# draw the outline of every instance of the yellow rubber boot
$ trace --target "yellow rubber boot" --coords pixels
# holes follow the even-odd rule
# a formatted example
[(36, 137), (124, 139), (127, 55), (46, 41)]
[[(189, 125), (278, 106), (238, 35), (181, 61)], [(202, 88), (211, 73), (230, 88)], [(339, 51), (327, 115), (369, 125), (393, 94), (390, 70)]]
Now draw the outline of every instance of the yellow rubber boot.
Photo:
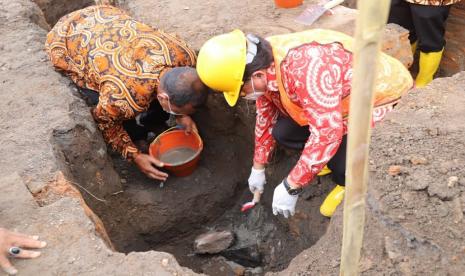
[(415, 55), (417, 49), (418, 41), (415, 41), (415, 42), (411, 44), (411, 47), (412, 55)]
[(438, 52), (432, 52), (428, 53), (420, 52), (419, 68), (419, 72), (416, 79), (416, 87), (424, 87), (432, 81), (434, 75), (439, 67), (443, 52), (442, 50)]
[(337, 185), (328, 195), (320, 207), (320, 212), (323, 216), (330, 217), (334, 214), (335, 211), (338, 206), (342, 201), (344, 197), (345, 191), (345, 187), (343, 186)]
[(330, 170), (326, 164), (323, 169), (316, 175), (319, 176), (324, 176), (332, 173), (331, 168)]

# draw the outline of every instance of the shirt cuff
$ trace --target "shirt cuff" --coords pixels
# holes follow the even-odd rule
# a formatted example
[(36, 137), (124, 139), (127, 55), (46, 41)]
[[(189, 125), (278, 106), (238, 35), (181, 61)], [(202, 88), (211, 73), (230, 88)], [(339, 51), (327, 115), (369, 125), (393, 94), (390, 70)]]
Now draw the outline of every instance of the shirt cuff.
[(268, 149), (267, 151), (265, 147), (256, 147), (254, 151), (254, 162), (262, 164), (267, 164), (269, 158), (270, 152)]
[(295, 168), (290, 172), (289, 176), (288, 174), (288, 179), (297, 185), (301, 187), (307, 186), (315, 176), (311, 171), (305, 172), (299, 172), (301, 171)]
[(126, 153), (125, 157), (127, 161), (133, 162), (132, 161), (141, 153), (137, 148), (130, 146), (128, 146), (125, 151)]

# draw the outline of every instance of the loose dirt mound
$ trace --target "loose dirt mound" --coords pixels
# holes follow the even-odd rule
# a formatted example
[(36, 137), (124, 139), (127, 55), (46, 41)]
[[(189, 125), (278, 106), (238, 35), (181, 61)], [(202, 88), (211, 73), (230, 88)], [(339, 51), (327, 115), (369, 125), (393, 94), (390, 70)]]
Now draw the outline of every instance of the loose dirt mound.
[[(465, 73), (461, 73), (449, 78), (435, 80), (428, 88), (413, 91), (384, 122), (378, 125), (373, 134), (371, 152), (369, 193), (367, 198), (368, 209), (361, 263), (361, 269), (365, 275), (463, 275), (465, 268), (465, 203), (465, 127), (463, 116), (465, 109), (465, 99), (462, 94), (465, 83)], [(338, 274), (341, 239), (342, 211), (340, 207), (337, 216), (331, 220), (330, 228), (323, 238), (313, 247), (300, 254), (281, 275), (333, 275)], [(399, 166), (394, 171), (392, 166)], [(387, 173), (391, 167), (391, 174)]]

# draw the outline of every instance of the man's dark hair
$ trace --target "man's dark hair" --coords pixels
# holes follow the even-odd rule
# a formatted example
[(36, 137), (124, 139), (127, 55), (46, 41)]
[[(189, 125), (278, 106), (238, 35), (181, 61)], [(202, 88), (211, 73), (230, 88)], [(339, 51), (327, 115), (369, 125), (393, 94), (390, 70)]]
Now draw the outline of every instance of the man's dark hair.
[(272, 50), (270, 43), (262, 37), (256, 36), (259, 40), (259, 42), (257, 45), (257, 53), (252, 62), (246, 65), (245, 71), (243, 77), (243, 81), (245, 82), (249, 80), (254, 72), (262, 69), (266, 69), (270, 66), (273, 61), (273, 57)]
[(179, 107), (182, 107), (190, 103), (195, 109), (205, 104), (210, 90), (205, 84), (203, 84), (198, 75), (195, 68), (189, 67), (175, 67), (166, 72), (162, 77), (160, 81), (163, 88), (168, 95), (171, 103)]

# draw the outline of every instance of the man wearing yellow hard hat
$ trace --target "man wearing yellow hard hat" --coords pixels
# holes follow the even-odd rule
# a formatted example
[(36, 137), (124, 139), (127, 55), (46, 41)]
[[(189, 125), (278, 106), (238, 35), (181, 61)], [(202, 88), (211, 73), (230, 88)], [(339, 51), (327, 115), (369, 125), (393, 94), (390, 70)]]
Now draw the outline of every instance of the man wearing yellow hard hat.
[[(320, 211), (324, 216), (331, 216), (344, 197), (347, 121), (352, 75), (352, 38), (339, 32), (317, 29), (303, 32), (274, 36), (266, 39), (253, 35), (245, 35), (242, 31), (237, 30), (211, 38), (202, 47), (198, 56), (197, 71), (203, 83), (215, 90), (222, 91), (229, 105), (234, 106), (240, 96), (248, 100), (256, 100), (257, 113), (255, 131), (255, 145), (253, 165), (248, 182), (251, 192), (259, 191), (263, 192), (266, 181), (265, 169), (270, 153), (275, 147), (276, 142), (287, 147), (302, 150), (301, 157), (289, 174), (274, 190), (272, 208), (275, 215), (279, 213), (287, 217), (294, 214), (298, 196), (317, 174), (321, 175), (331, 173), (336, 186), (327, 197), (321, 206)], [(380, 121), (406, 91), (412, 87), (413, 81), (408, 71), (400, 62), (382, 53), (377, 80), (373, 123)]]

